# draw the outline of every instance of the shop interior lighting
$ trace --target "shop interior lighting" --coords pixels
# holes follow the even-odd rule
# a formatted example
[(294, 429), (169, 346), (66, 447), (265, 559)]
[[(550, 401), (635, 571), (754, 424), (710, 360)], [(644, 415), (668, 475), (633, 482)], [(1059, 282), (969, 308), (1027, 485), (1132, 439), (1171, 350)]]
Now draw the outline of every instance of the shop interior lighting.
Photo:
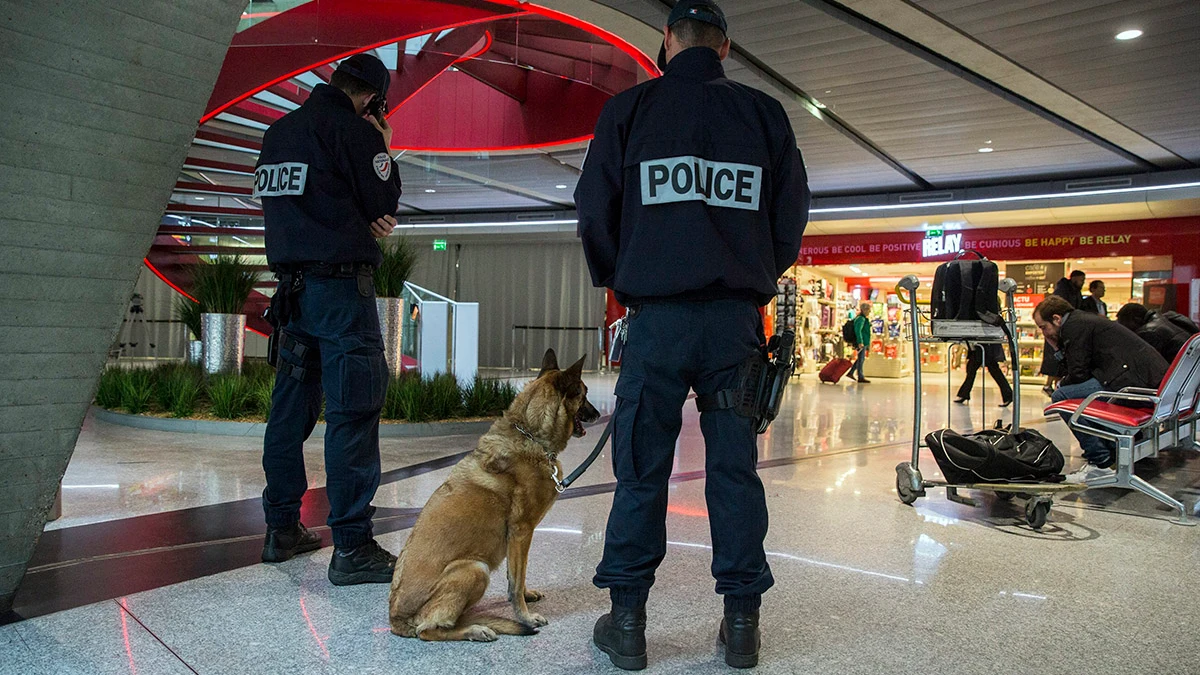
[(433, 194), (431, 193), (436, 193), (436, 190), (434, 189), (425, 189), (425, 193), (428, 193)]
[(429, 228), (435, 229), (458, 228), (473, 228), (519, 226), (558, 225), (577, 224), (578, 219), (558, 219), (554, 220), (539, 220), (511, 222), (447, 223), (403, 223), (398, 225), (396, 229), (406, 229)]
[(567, 185), (563, 184), (559, 184), (555, 185), (556, 190), (557, 189), (567, 189), (568, 187)]
[(811, 209), (810, 213), (835, 213), (898, 210), (967, 205), (1016, 202), (1118, 194), (1136, 192), (1156, 192), (1200, 187), (1200, 181), (1150, 186), (1118, 188), (1071, 192), (1048, 193), (1002, 197), (953, 200), (946, 201), (849, 207), (832, 207)]
[(1140, 37), (1143, 35), (1143, 31), (1139, 29), (1129, 29), (1116, 34), (1115, 39), (1122, 41), (1129, 41)]
[(994, 148), (990, 147), (982, 147), (978, 149), (979, 154), (980, 153), (990, 153), (994, 151)]

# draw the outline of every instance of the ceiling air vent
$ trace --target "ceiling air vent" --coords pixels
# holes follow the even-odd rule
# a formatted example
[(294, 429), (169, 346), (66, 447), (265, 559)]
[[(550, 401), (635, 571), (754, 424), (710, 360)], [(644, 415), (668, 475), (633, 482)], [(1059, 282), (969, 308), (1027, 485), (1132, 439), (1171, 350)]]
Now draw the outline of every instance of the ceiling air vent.
[(540, 212), (534, 212), (530, 213), (518, 213), (513, 216), (513, 220), (518, 222), (531, 221), (543, 221), (555, 219), (559, 214), (551, 212), (552, 213)]
[(1133, 179), (1129, 177), (1122, 178), (1082, 180), (1069, 181), (1064, 184), (1064, 191), (1078, 191), (1101, 190), (1125, 188), (1133, 186)]
[(904, 194), (898, 196), (898, 203), (931, 202), (937, 202), (950, 201), (954, 199), (954, 193), (951, 191), (943, 191), (943, 192)]
[(412, 225), (427, 225), (444, 223), (446, 220), (444, 216), (414, 216), (407, 218), (405, 222)]

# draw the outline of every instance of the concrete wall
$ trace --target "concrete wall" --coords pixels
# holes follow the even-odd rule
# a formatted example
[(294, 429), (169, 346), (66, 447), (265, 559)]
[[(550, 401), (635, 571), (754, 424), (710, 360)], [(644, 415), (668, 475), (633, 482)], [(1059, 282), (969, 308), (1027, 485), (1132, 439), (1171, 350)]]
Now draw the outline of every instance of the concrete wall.
[(0, 494), (0, 612), (8, 611), (69, 459), (100, 370), (125, 314), (130, 294), (235, 29), (245, 0), (3, 0), (0, 4), (0, 340)]

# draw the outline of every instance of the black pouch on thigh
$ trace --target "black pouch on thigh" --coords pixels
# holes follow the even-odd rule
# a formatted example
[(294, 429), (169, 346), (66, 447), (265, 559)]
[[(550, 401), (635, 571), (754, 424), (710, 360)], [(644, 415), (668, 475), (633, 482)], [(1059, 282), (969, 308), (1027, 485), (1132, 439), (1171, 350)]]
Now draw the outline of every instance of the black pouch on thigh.
[(616, 408), (613, 414), (613, 456), (614, 474), (619, 481), (638, 481), (642, 477), (633, 447), (634, 429), (641, 401), (644, 380), (639, 377), (621, 374), (615, 389), (617, 400)]
[(300, 382), (315, 382), (321, 379), (321, 366), (319, 352), (315, 345), (298, 339), (283, 329), (277, 329), (272, 336), (278, 335), (277, 343), (278, 347), (277, 370), (282, 374)]
[(338, 374), (333, 382), (326, 381), (326, 396), (330, 405), (350, 413), (376, 413), (382, 408), (388, 384), (387, 366), (380, 335), (376, 333), (356, 333), (343, 336), (338, 339), (342, 352), (337, 361)]
[(359, 295), (365, 298), (370, 298), (374, 297), (375, 290), (374, 285), (374, 276), (371, 268), (361, 268), (356, 272), (357, 288)]

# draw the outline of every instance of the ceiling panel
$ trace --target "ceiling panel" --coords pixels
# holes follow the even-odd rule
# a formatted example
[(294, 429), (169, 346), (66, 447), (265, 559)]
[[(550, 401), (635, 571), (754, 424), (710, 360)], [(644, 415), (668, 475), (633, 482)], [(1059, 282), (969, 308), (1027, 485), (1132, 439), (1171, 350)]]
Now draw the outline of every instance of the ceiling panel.
[[(995, 95), (894, 46), (804, 4), (783, 0), (740, 0), (727, 6), (732, 35), (742, 46), (825, 105), (885, 151), (935, 185), (942, 186), (1133, 170), (1135, 165)], [(977, 151), (986, 147), (994, 150), (986, 155)]]
[[(919, 6), (1113, 118), (1189, 160), (1200, 161), (1200, 78), (1195, 71), (1200, 59), (1200, 4), (1195, 0), (965, 0), (913, 0)], [(1116, 33), (1131, 28), (1144, 30), (1142, 38), (1126, 42), (1114, 40)]]

